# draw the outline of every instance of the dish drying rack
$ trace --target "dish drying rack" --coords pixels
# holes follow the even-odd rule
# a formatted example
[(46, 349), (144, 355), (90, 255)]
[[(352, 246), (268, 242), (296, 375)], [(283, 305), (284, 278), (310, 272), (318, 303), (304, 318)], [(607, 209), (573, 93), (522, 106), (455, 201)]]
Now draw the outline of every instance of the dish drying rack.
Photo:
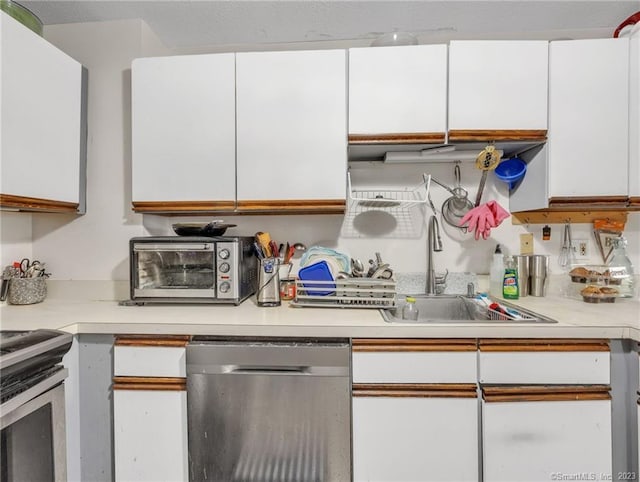
[(384, 308), (392, 308), (396, 306), (396, 281), (392, 279), (351, 278), (332, 281), (308, 280), (296, 280), (296, 295), (291, 305), (300, 307), (365, 308), (379, 309)]
[(522, 312), (522, 311), (514, 309), (510, 309), (510, 312), (504, 313), (494, 309), (487, 307), (486, 310), (486, 316), (488, 320), (499, 321), (513, 321), (517, 322), (528, 321), (539, 321), (538, 318)]
[(358, 237), (362, 236), (354, 225), (355, 218), (359, 215), (372, 211), (380, 211), (394, 217), (396, 223), (395, 228), (392, 232), (379, 236), (385, 238), (421, 237), (424, 220), (424, 213), (422, 206), (427, 204), (431, 178), (427, 176), (420, 184), (402, 189), (377, 189), (373, 188), (359, 189), (353, 189), (350, 171), (347, 175), (348, 196), (346, 213), (341, 234), (346, 237)]

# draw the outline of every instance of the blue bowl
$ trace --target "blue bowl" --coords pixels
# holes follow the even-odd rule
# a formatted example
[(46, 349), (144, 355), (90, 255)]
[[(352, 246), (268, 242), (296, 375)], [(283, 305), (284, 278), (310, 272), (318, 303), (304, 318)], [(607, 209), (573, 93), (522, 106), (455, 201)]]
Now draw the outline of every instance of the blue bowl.
[(518, 157), (514, 157), (503, 161), (496, 167), (495, 174), (499, 179), (509, 184), (509, 190), (513, 189), (515, 186), (525, 175), (527, 167), (526, 163)]

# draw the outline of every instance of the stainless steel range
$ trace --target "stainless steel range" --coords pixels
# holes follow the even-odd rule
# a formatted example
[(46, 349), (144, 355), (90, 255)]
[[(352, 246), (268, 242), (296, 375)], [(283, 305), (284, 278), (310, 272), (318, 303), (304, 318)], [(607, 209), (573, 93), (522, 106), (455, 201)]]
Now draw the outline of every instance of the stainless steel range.
[(60, 364), (65, 353), (70, 349), (73, 338), (70, 334), (53, 330), (37, 330), (33, 331), (0, 331), (0, 482), (66, 480), (66, 449), (64, 387), (63, 383), (68, 371)]

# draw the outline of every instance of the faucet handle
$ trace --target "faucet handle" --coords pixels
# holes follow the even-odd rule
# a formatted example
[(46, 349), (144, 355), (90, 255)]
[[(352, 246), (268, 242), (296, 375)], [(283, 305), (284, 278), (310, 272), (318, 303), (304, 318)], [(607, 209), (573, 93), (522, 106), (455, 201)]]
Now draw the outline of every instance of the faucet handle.
[(448, 269), (446, 269), (445, 272), (445, 274), (441, 276), (435, 275), (435, 283), (438, 284), (446, 284), (446, 280), (448, 276)]

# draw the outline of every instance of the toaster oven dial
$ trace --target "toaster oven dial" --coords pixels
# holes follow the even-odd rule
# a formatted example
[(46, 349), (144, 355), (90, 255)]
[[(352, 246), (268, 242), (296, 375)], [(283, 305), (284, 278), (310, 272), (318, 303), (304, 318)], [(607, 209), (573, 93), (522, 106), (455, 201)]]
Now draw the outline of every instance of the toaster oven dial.
[(219, 284), (219, 291), (222, 293), (226, 293), (230, 291), (231, 286), (229, 282), (225, 281)]
[(219, 265), (219, 271), (223, 273), (227, 273), (230, 271), (230, 267), (229, 263), (224, 262)]
[(230, 253), (228, 249), (221, 249), (218, 254), (218, 256), (222, 259), (227, 259), (230, 257)]

